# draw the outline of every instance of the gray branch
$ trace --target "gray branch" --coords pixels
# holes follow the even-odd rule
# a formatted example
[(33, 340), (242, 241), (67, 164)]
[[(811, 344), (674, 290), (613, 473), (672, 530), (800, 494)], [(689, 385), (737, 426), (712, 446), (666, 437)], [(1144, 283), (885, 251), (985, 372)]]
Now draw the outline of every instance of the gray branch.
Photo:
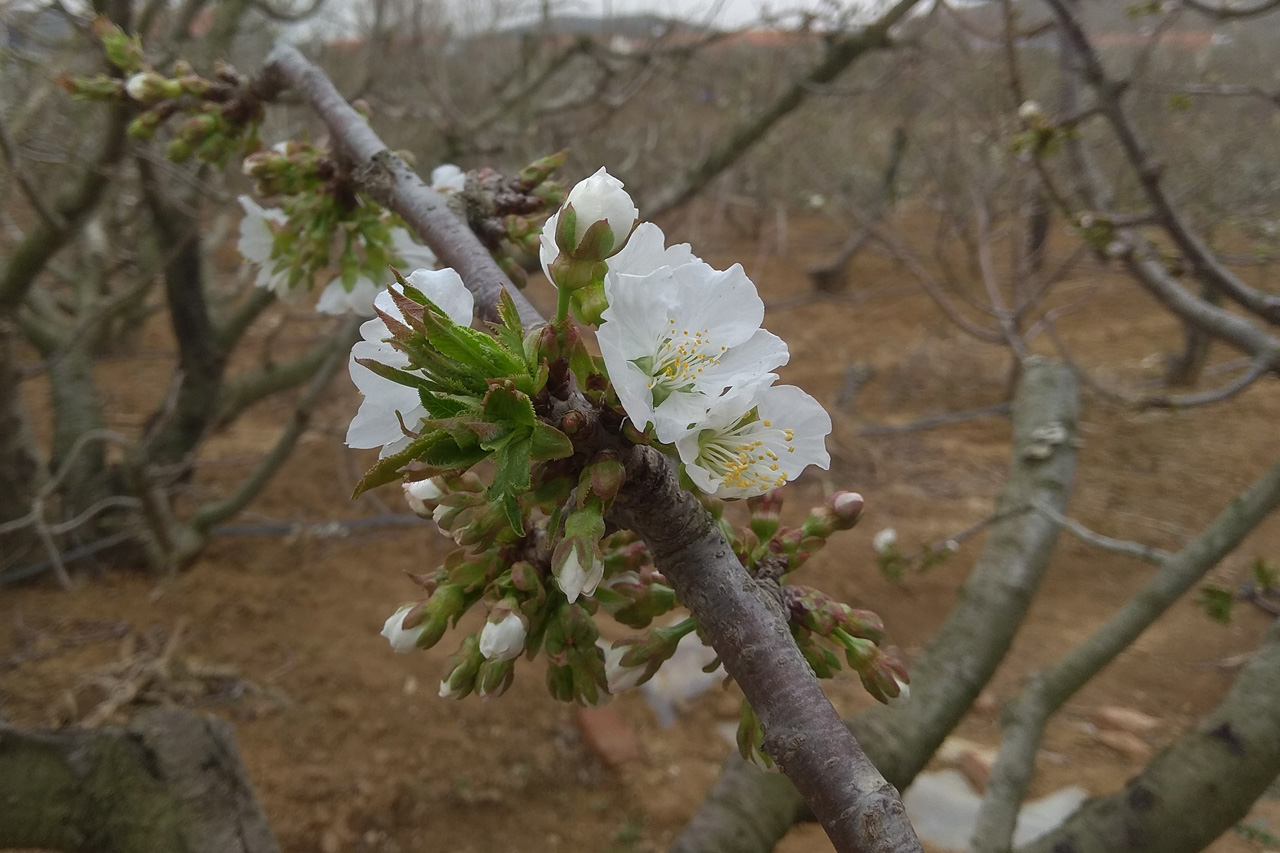
[[(1011, 646), (1054, 550), (1060, 528), (1043, 516), (1022, 511), (1034, 501), (1061, 510), (1066, 505), (1074, 477), (1077, 454), (1075, 443), (1079, 407), (1078, 386), (1073, 373), (1063, 365), (1037, 357), (1027, 360), (1013, 402), (1014, 449), (1008, 479), (994, 510), (1001, 520), (992, 525), (984, 547), (946, 622), (911, 668), (911, 698), (901, 707), (875, 707), (848, 722), (867, 754), (891, 784), (907, 787), (974, 702)], [(804, 812), (804, 801), (785, 780), (759, 770), (732, 756), (704, 803), (672, 847), (673, 853), (768, 853)], [(1061, 441), (1046, 444), (1044, 437), (1051, 433)]]
[(1239, 494), (1199, 536), (1179, 552), (1165, 556), (1158, 572), (1088, 639), (1076, 647), (1049, 670), (1031, 677), (1019, 698), (1007, 708), (1004, 736), (975, 830), (972, 849), (977, 853), (1008, 851), (1018, 812), (1029, 786), (1035, 757), (1048, 719), (1083, 686), (1130, 645), (1166, 611), (1247, 537), (1280, 503), (1280, 463), (1276, 463), (1252, 486)]

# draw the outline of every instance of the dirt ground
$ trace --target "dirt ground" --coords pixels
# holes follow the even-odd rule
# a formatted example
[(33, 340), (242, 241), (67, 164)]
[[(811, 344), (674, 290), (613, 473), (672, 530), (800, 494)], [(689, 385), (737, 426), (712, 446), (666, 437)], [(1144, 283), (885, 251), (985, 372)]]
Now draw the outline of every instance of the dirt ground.
[[(159, 655), (171, 638), (172, 699), (234, 720), (245, 763), (285, 851), (654, 851), (664, 849), (696, 807), (731, 747), (716, 727), (737, 717), (736, 693), (716, 690), (696, 700), (672, 728), (663, 730), (636, 691), (613, 702), (640, 741), (643, 757), (617, 770), (606, 769), (585, 747), (571, 707), (554, 702), (543, 687), (541, 665), (522, 662), (512, 691), (495, 701), (437, 699), (441, 665), (457, 641), (414, 655), (394, 655), (378, 633), (387, 614), (416, 591), (403, 573), (428, 568), (446, 552), (431, 525), (360, 529), (347, 536), (221, 535), (192, 569), (172, 579), (109, 569), (84, 577), (70, 594), (50, 587), (0, 588), (0, 713), (18, 724), (59, 724), (89, 716), (109, 692), (99, 677), (122, 659)], [(785, 256), (770, 233), (767, 252), (709, 216), (667, 227), (718, 266), (741, 260), (771, 306), (765, 324), (789, 342), (794, 357), (783, 375), (827, 403), (835, 420), (832, 471), (807, 474), (788, 490), (787, 512), (796, 519), (828, 490), (851, 487), (867, 497), (862, 525), (835, 541), (804, 570), (808, 582), (884, 617), (892, 642), (914, 657), (943, 619), (983, 543), (977, 535), (940, 567), (893, 582), (876, 570), (869, 540), (890, 525), (907, 549), (942, 540), (988, 516), (1006, 471), (1010, 428), (1006, 418), (986, 417), (932, 430), (862, 437), (859, 428), (986, 406), (1006, 400), (1009, 362), (1005, 352), (959, 333), (891, 261), (868, 250), (859, 257), (847, 295), (814, 301), (804, 270), (839, 245), (839, 237), (825, 221), (791, 221)], [(1080, 469), (1070, 514), (1101, 533), (1176, 549), (1273, 460), (1280, 417), (1280, 388), (1272, 380), (1229, 402), (1193, 411), (1135, 413), (1088, 394), (1084, 407)], [(1141, 761), (1097, 742), (1087, 725), (1095, 708), (1120, 705), (1158, 718), (1151, 747), (1173, 741), (1217, 702), (1274, 617), (1244, 603), (1228, 627), (1209, 621), (1189, 596), (1073, 700), (1048, 729), (1033, 795), (1076, 783), (1097, 794), (1113, 790), (1141, 768)], [(1046, 664), (1090, 632), (1151, 575), (1150, 566), (1094, 549), (1064, 534), (1029, 619), (989, 690), (995, 700), (1011, 697), (1028, 671)], [(1105, 384), (1153, 382), (1159, 375), (1159, 356), (1178, 344), (1177, 325), (1130, 282), (1086, 264), (1061, 290), (1061, 300), (1082, 303), (1058, 323), (1075, 356)], [(238, 522), (322, 522), (403, 512), (394, 490), (351, 504), (347, 498), (366, 457), (343, 448), (341, 438), (359, 399), (344, 375), (286, 469)], [(135, 430), (166, 387), (170, 344), (156, 327), (136, 357), (104, 357), (100, 372), (112, 428)], [(265, 404), (208, 446), (192, 497), (224, 492), (270, 446), (288, 407)], [(1272, 518), (1213, 573), (1233, 587), (1257, 556), (1280, 560), (1280, 519)], [(985, 745), (999, 742), (995, 715), (974, 712), (956, 733)], [(869, 704), (853, 676), (829, 682), (829, 695), (844, 713)], [(835, 407), (847, 370), (858, 363), (876, 371), (845, 412)], [(786, 853), (830, 850), (819, 829), (805, 826), (783, 842)], [(281, 316), (276, 345), (313, 334), (309, 323)], [(1223, 853), (1262, 849), (1230, 832), (1211, 849)], [(1263, 801), (1255, 813), (1280, 834), (1280, 803)], [(44, 410), (39, 387), (31, 384), (31, 406)]]

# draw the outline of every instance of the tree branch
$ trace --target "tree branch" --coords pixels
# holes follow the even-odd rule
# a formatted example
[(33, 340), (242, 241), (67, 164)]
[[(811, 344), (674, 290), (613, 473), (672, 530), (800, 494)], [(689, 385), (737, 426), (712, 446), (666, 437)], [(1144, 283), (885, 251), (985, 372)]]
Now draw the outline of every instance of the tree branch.
[(1272, 324), (1280, 324), (1280, 297), (1251, 288), (1225, 266), (1193, 230), (1163, 186), (1161, 167), (1153, 158), (1121, 102), (1124, 86), (1107, 76), (1100, 58), (1067, 0), (1045, 0), (1058, 18), (1061, 29), (1080, 62), (1080, 71), (1095, 93), (1100, 111), (1110, 124), (1152, 207), (1161, 226), (1186, 257), (1194, 274), (1226, 294), (1243, 307)]
[(1004, 736), (978, 818), (971, 849), (976, 853), (1008, 851), (1020, 807), (1030, 783), (1035, 757), (1048, 719), (1092, 678), (1134, 642), (1151, 625), (1253, 531), (1280, 503), (1280, 463), (1276, 463), (1256, 482), (1232, 500), (1212, 523), (1192, 542), (1175, 554), (1165, 554), (1158, 572), (1099, 629), (1046, 672), (1031, 676), (1021, 696), (1006, 709)]
[[(669, 462), (651, 449), (637, 448), (628, 461), (628, 481), (615, 506), (617, 519), (644, 537), (657, 564), (694, 615), (763, 723), (766, 749), (804, 794), (839, 851), (920, 851), (895, 790), (881, 777), (841, 721), (791, 639), (781, 605), (753, 582), (716, 526), (694, 496), (681, 488)], [(404, 217), (445, 263), (455, 268), (477, 299), (477, 311), (492, 318), (501, 289), (511, 287), (479, 240), (399, 158), (390, 153), (364, 121), (341, 98), (326, 77), (293, 48), (278, 43), (269, 56), (263, 76), (271, 87), (298, 89), (326, 122), (335, 141), (355, 160), (357, 180), (371, 195)], [(517, 303), (528, 326), (543, 324), (543, 320), (522, 297)]]
[(1117, 838), (1127, 853), (1192, 853), (1205, 849), (1215, 838), (1242, 819), (1250, 807), (1280, 772), (1280, 621), (1275, 623), (1220, 705), (1191, 732), (1161, 752), (1120, 792), (1091, 800), (1053, 831), (1020, 849), (1018, 853), (1053, 853), (1067, 849), (1077, 853), (1110, 853), (1117, 849)]
[[(848, 722), (864, 749), (889, 782), (901, 789), (908, 785), (958, 723), (995, 672), (1025, 615), (1054, 549), (1060, 528), (1045, 518), (1022, 511), (1033, 502), (1064, 508), (1074, 479), (1077, 452), (1074, 444), (1079, 410), (1078, 386), (1073, 373), (1060, 364), (1034, 356), (1024, 366), (1013, 404), (1013, 452), (1008, 479), (993, 513), (1001, 519), (991, 526), (985, 545), (947, 620), (911, 668), (911, 696), (903, 707), (875, 707)], [(705, 801), (671, 848), (673, 853), (768, 853), (804, 811), (804, 801), (786, 781), (761, 771), (733, 756)], [(1054, 431), (1064, 439), (1047, 450), (1042, 436)]]

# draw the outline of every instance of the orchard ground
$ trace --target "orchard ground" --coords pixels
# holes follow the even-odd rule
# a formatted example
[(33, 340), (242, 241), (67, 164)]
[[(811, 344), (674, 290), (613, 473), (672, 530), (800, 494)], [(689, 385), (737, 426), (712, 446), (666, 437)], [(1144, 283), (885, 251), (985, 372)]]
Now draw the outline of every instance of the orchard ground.
[[(396, 656), (378, 633), (387, 615), (416, 589), (404, 574), (431, 568), (447, 545), (427, 522), (413, 527), (363, 527), (344, 537), (237, 535), (218, 537), (194, 567), (173, 579), (105, 568), (67, 593), (44, 586), (0, 589), (0, 713), (21, 726), (82, 720), (110, 695), (99, 676), (126, 658), (138, 665), (180, 630), (165, 680), (150, 692), (232, 720), (253, 782), (285, 851), (664, 850), (699, 803), (731, 746), (717, 731), (737, 716), (737, 691), (716, 689), (694, 701), (671, 729), (661, 729), (638, 691), (616, 698), (612, 706), (638, 738), (640, 757), (608, 769), (585, 744), (572, 707), (552, 701), (543, 685), (543, 664), (520, 661), (514, 687), (497, 701), (443, 700), (435, 696), (442, 665), (460, 634), (428, 652)], [(785, 517), (797, 521), (831, 489), (857, 489), (868, 501), (860, 527), (839, 536), (799, 574), (803, 581), (884, 616), (891, 641), (911, 660), (943, 620), (982, 545), (978, 535), (939, 567), (892, 582), (878, 572), (870, 543), (877, 530), (893, 526), (906, 553), (947, 538), (988, 516), (1007, 470), (1009, 421), (992, 416), (935, 429), (864, 438), (858, 429), (987, 406), (1007, 399), (1009, 354), (963, 336), (894, 263), (868, 248), (856, 259), (845, 295), (815, 300), (805, 269), (832, 254), (843, 236), (822, 218), (791, 219), (785, 256), (773, 234), (752, 242), (705, 210), (662, 223), (673, 241), (687, 240), (714, 265), (743, 262), (768, 304), (766, 326), (789, 342), (793, 358), (782, 374), (826, 403), (835, 421), (830, 472), (809, 472), (786, 491)], [(1099, 532), (1176, 550), (1275, 459), (1280, 387), (1264, 380), (1240, 398), (1200, 410), (1134, 413), (1086, 393), (1079, 472), (1070, 515)], [(1173, 741), (1216, 704), (1274, 617), (1244, 602), (1226, 627), (1209, 620), (1190, 594), (1071, 702), (1048, 728), (1031, 796), (1076, 783), (1097, 794), (1114, 790), (1142, 767), (1141, 755), (1120, 753), (1090, 733), (1096, 709), (1118, 705), (1159, 720), (1145, 741), (1154, 749)], [(989, 746), (999, 742), (997, 703), (1014, 695), (1027, 671), (1047, 665), (1088, 634), (1151, 575), (1152, 567), (1089, 547), (1064, 533), (1031, 614), (983, 700), (955, 734)], [(1178, 324), (1128, 280), (1087, 263), (1056, 297), (1081, 305), (1057, 324), (1077, 359), (1106, 384), (1155, 385), (1164, 355), (1181, 345)], [(236, 523), (323, 522), (405, 512), (398, 490), (389, 487), (352, 505), (347, 498), (368, 457), (341, 446), (359, 396), (343, 374), (282, 474)], [(99, 374), (113, 428), (134, 433), (167, 389), (170, 339), (158, 318), (132, 355), (102, 357)], [(273, 443), (289, 406), (266, 403), (209, 444), (191, 488), (192, 501), (226, 492)], [(290, 307), (256, 331), (260, 345), (243, 347), (248, 358), (305, 346), (319, 328), (304, 308)], [(1280, 559), (1280, 519), (1271, 518), (1213, 573), (1229, 589), (1245, 578), (1254, 558)], [(846, 715), (872, 703), (852, 675), (826, 683), (833, 702)], [(876, 371), (843, 413), (835, 406), (849, 367), (857, 362)], [(779, 848), (787, 853), (830, 850), (819, 828), (795, 830)], [(1280, 800), (1263, 800), (1252, 813), (1280, 834)], [(1230, 832), (1210, 848), (1218, 853), (1261, 849)], [(42, 386), (26, 388), (33, 412), (47, 412)], [(530, 294), (546, 310), (555, 300), (540, 280)], [(126, 700), (108, 720), (121, 720), (137, 706)], [(479, 628), (475, 613), (461, 629)], [(1234, 358), (1215, 348), (1215, 362)]]

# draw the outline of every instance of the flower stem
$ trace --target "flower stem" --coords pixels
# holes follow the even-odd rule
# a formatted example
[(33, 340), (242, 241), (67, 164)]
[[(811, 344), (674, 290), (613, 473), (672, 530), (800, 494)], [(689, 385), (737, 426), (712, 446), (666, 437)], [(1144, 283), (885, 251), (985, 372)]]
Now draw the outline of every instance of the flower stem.
[(557, 325), (567, 320), (569, 313), (569, 307), (572, 291), (564, 287), (558, 288), (558, 296), (557, 307), (554, 321)]

